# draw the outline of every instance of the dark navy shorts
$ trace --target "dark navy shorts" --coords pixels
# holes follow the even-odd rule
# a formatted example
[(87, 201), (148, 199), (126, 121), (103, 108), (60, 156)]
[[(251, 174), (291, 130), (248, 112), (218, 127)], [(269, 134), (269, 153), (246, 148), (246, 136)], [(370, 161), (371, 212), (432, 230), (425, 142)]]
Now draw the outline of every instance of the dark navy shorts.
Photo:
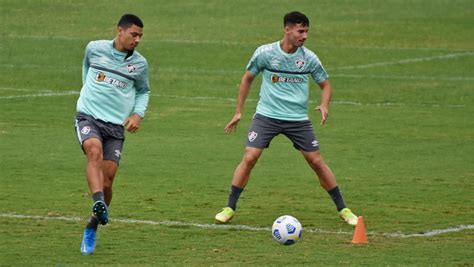
[(307, 152), (319, 151), (319, 144), (314, 134), (312, 124), (309, 120), (299, 121), (289, 121), (270, 118), (257, 113), (254, 117), (247, 136), (246, 146), (253, 147), (261, 149), (268, 148), (272, 139), (279, 134), (283, 134), (291, 140), (295, 148)]
[(82, 147), (85, 140), (92, 138), (96, 138), (101, 141), (103, 148), (103, 160), (111, 160), (119, 163), (121, 157), (123, 144), (125, 139), (124, 130), (124, 126), (106, 122), (93, 118), (93, 117), (83, 113), (77, 113), (75, 120), (75, 130), (78, 140)]

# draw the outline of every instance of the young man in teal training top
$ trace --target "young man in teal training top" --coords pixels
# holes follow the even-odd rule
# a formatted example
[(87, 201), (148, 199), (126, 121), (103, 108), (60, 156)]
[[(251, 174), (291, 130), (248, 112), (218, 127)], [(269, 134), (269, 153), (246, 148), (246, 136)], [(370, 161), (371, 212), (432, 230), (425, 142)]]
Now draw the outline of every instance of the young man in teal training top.
[(131, 14), (124, 14), (118, 22), (116, 37), (112, 40), (104, 40), (92, 41), (87, 45), (84, 58), (82, 76), (83, 84), (77, 104), (77, 113), (75, 121), (75, 127), (78, 139), (87, 158), (86, 175), (89, 188), (92, 194), (93, 204), (91, 217), (85, 228), (80, 250), (83, 255), (88, 255), (94, 252), (96, 243), (96, 234), (99, 223), (104, 225), (108, 223), (108, 208), (112, 199), (112, 186), (121, 156), (123, 143), (125, 138), (124, 127), (131, 133), (135, 133), (139, 130), (141, 121), (145, 114), (149, 99), (148, 65), (146, 59), (135, 50), (143, 34), (143, 24), (139, 17)]
[(312, 125), (308, 117), (308, 102), (309, 76), (321, 87), (321, 104), (316, 108), (322, 115), (321, 124), (325, 123), (328, 117), (329, 104), (332, 92), (327, 74), (316, 54), (303, 46), (307, 38), (309, 27), (309, 20), (305, 15), (299, 12), (290, 12), (284, 16), (284, 35), (282, 40), (261, 46), (255, 51), (241, 80), (235, 114), (225, 128), (226, 133), (233, 133), (240, 120), (245, 101), (255, 76), (262, 72), (262, 82), (260, 90), (260, 99), (248, 135), (244, 156), (234, 173), (227, 206), (214, 217), (218, 223), (228, 223), (235, 214), (237, 202), (249, 179), (251, 171), (265, 148), (269, 147), (271, 141), (277, 134), (285, 134), (293, 143), (294, 147), (300, 151), (307, 162), (317, 175), (321, 185), (329, 194), (335, 203), (339, 216), (350, 225), (356, 225), (358, 219), (345, 204), (334, 175), (322, 158), (319, 151), (319, 144), (314, 134)]

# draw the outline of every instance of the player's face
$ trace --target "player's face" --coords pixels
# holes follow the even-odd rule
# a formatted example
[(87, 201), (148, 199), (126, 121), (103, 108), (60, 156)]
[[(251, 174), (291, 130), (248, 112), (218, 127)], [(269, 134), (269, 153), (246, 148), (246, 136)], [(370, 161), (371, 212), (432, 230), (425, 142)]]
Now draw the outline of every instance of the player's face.
[(289, 25), (285, 26), (285, 32), (291, 44), (295, 47), (299, 47), (303, 46), (307, 38), (309, 29), (309, 26), (304, 26), (301, 24), (292, 24), (294, 25)]
[(143, 28), (139, 27), (135, 25), (133, 25), (127, 28), (118, 27), (118, 34), (117, 43), (118, 41), (120, 47), (127, 51), (135, 49), (138, 45), (140, 41), (143, 34)]

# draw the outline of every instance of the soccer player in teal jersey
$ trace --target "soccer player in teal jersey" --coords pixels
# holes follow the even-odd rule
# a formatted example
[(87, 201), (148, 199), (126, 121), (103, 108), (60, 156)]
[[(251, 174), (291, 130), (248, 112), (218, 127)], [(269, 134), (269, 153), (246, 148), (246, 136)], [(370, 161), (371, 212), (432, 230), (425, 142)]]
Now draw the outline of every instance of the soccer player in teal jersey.
[(124, 14), (118, 22), (116, 37), (112, 40), (105, 40), (91, 41), (86, 47), (82, 71), (83, 84), (77, 104), (77, 111), (75, 126), (78, 139), (87, 158), (86, 177), (93, 201), (92, 215), (84, 231), (83, 238), (80, 249), (82, 254), (88, 255), (94, 252), (96, 241), (96, 233), (99, 223), (103, 225), (108, 224), (108, 208), (112, 199), (112, 186), (121, 156), (124, 139), (124, 127), (131, 133), (135, 133), (139, 130), (141, 121), (145, 114), (149, 99), (148, 65), (146, 59), (135, 50), (143, 35), (143, 24), (139, 17), (131, 14)]
[(350, 225), (356, 225), (358, 218), (345, 204), (334, 175), (322, 158), (319, 151), (319, 144), (314, 134), (312, 125), (308, 118), (308, 103), (309, 75), (321, 87), (321, 104), (315, 109), (322, 114), (321, 124), (325, 123), (328, 117), (329, 104), (332, 92), (327, 74), (316, 54), (303, 46), (307, 38), (309, 27), (309, 20), (304, 14), (295, 11), (284, 15), (284, 35), (282, 40), (261, 46), (254, 53), (241, 80), (235, 114), (225, 128), (226, 133), (234, 132), (240, 120), (245, 101), (255, 76), (262, 72), (262, 82), (260, 90), (260, 99), (248, 135), (244, 156), (234, 173), (227, 206), (215, 216), (217, 222), (226, 223), (232, 219), (235, 214), (237, 200), (249, 180), (251, 171), (265, 148), (269, 147), (271, 141), (277, 134), (285, 134), (293, 143), (294, 147), (300, 151), (309, 165), (315, 172), (319, 179), (321, 185), (329, 194), (335, 203), (339, 216)]

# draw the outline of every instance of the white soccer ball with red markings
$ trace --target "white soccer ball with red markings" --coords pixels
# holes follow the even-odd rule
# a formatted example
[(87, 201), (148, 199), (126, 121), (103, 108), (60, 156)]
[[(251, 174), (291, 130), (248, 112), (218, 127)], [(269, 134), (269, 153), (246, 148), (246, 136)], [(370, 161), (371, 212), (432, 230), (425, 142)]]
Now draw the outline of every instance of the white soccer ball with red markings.
[(281, 244), (286, 245), (291, 245), (297, 242), (301, 238), (302, 232), (302, 228), (301, 224), (295, 217), (288, 215), (283, 215), (275, 220), (272, 227), (272, 236), (275, 240)]

